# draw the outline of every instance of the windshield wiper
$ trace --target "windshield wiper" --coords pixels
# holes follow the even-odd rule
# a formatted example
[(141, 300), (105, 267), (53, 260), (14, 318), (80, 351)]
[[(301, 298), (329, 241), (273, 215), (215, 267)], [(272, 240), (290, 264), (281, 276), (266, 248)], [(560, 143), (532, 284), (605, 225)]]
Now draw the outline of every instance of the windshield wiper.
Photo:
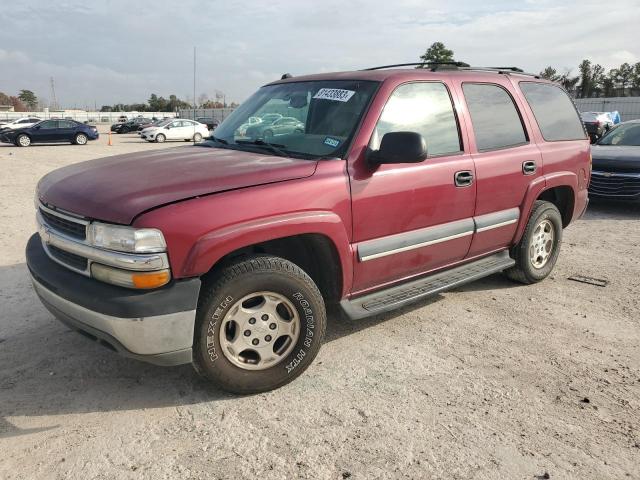
[(216, 142), (220, 143), (224, 145), (228, 145), (228, 141), (224, 140), (225, 139), (214, 137), (216, 136), (211, 135), (209, 138)]
[(289, 157), (291, 156), (281, 149), (286, 146), (281, 144), (276, 144), (270, 143), (260, 139), (250, 141), (246, 140), (236, 140), (235, 144), (240, 144), (255, 145), (261, 147), (265, 147), (278, 156), (285, 157)]

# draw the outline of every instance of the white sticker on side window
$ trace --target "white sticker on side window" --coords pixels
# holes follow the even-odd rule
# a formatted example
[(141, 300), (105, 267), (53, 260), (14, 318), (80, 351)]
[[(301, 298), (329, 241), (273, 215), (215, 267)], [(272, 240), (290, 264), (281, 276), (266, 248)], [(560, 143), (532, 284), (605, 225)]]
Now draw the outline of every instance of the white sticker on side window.
[(355, 91), (341, 89), (327, 88), (322, 88), (312, 97), (315, 99), (324, 99), (343, 102), (347, 102), (355, 93)]

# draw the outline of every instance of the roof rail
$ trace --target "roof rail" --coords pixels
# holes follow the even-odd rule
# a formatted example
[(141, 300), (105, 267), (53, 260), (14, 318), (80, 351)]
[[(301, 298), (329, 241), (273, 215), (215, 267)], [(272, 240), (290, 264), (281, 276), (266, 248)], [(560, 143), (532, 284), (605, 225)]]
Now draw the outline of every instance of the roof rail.
[(419, 66), (428, 68), (432, 71), (437, 71), (441, 66), (449, 69), (471, 71), (485, 71), (501, 73), (514, 73), (540, 78), (538, 74), (524, 72), (521, 68), (512, 66), (510, 67), (473, 67), (464, 62), (419, 62), (415, 63), (408, 63), (387, 65), (363, 69), (363, 71), (370, 71), (390, 68), (412, 66)]
[(464, 62), (418, 62), (416, 63), (407, 63), (387, 65), (367, 68), (361, 71), (369, 71), (383, 69), (399, 67), (410, 66), (429, 66), (432, 70), (436, 70), (438, 66), (461, 67), (469, 67), (470, 65)]

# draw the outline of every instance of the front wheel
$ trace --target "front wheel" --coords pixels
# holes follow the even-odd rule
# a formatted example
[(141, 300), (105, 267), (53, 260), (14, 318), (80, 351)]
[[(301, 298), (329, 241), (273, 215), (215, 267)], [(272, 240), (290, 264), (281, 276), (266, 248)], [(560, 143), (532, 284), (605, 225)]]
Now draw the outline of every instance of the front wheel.
[(562, 220), (560, 212), (554, 204), (546, 201), (536, 201), (533, 208), (528, 222), (520, 242), (510, 250), (511, 255), (516, 261), (516, 265), (504, 272), (511, 279), (526, 284), (536, 283), (547, 277), (553, 269), (558, 257), (562, 239)]
[(309, 276), (296, 265), (280, 257), (268, 256), (254, 256), (225, 267), (204, 288), (198, 306), (194, 336), (193, 360), (196, 371), (225, 390), (235, 393), (245, 394), (263, 392), (282, 386), (296, 378), (310, 365), (320, 349), (326, 326), (325, 306), (318, 288)]
[(88, 141), (88, 137), (84, 134), (80, 133), (74, 137), (74, 143), (77, 145), (86, 145)]
[(159, 135), (156, 135), (156, 139), (154, 140), (158, 143), (162, 143), (165, 142), (166, 138), (165, 135), (161, 134), (157, 134)]

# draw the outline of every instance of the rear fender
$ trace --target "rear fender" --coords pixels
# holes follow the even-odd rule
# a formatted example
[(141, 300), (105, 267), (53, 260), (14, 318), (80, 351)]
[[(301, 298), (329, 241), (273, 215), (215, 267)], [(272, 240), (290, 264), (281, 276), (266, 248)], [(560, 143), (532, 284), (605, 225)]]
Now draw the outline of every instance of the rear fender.
[(514, 237), (513, 244), (519, 243), (529, 219), (534, 203), (545, 190), (560, 186), (568, 186), (573, 190), (575, 196), (578, 189), (578, 176), (572, 172), (565, 171), (563, 172), (556, 172), (546, 175), (538, 177), (531, 182), (521, 205), (521, 211), (520, 220)]

